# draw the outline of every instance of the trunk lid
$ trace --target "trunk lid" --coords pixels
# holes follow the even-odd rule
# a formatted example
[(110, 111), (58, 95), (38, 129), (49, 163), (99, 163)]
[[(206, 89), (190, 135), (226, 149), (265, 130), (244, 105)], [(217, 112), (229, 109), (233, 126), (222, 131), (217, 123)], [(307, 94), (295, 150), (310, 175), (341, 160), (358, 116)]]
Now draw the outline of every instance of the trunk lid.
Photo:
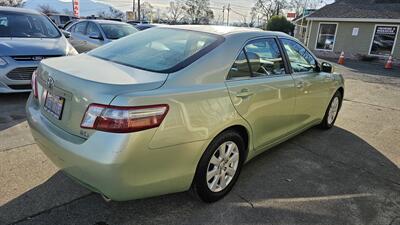
[[(108, 105), (118, 95), (124, 93), (154, 90), (162, 86), (167, 78), (168, 74), (155, 73), (141, 70), (96, 58), (85, 54), (75, 56), (58, 58), (43, 60), (37, 71), (38, 77), (38, 83), (39, 99), (42, 114), (54, 124), (60, 128), (74, 135), (84, 138), (88, 138), (93, 131), (81, 128), (80, 124), (88, 106), (93, 103), (103, 104)], [(46, 96), (48, 93), (65, 98), (64, 106), (59, 120), (44, 107)]]

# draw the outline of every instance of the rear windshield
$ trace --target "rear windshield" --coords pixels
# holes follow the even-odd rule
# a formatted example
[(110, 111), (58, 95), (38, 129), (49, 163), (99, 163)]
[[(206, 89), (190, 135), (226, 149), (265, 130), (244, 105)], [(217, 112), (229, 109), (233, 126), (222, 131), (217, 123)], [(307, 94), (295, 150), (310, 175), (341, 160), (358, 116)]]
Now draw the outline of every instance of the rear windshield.
[(102, 24), (100, 25), (104, 32), (108, 40), (109, 39), (119, 39), (123, 37), (127, 36), (134, 33), (138, 31), (139, 30), (135, 29), (132, 25), (125, 24), (127, 25), (121, 24)]
[(210, 51), (223, 41), (223, 37), (219, 36), (200, 32), (177, 29), (165, 28), (154, 28), (139, 32), (110, 44), (105, 45), (90, 52), (88, 54), (96, 57), (133, 67), (155, 72), (174, 72), (188, 65), (205, 54)]
[(5, 37), (28, 38), (57, 38), (61, 36), (57, 28), (52, 24), (48, 18), (42, 15), (30, 14), (13, 13), (5, 12), (0, 12), (0, 37)]

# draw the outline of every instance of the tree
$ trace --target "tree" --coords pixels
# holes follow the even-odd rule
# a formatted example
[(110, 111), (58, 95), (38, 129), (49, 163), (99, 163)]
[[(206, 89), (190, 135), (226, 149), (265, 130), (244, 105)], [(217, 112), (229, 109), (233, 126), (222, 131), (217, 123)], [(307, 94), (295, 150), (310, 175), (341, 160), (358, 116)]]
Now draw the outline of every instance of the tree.
[(145, 2), (141, 4), (140, 11), (141, 18), (138, 18), (142, 21), (151, 21), (153, 19), (154, 13), (154, 8), (150, 3), (146, 2)]
[(167, 10), (168, 10), (167, 18), (168, 18), (170, 24), (176, 24), (180, 22), (183, 18), (184, 17), (185, 9), (183, 2), (181, 0), (177, 0), (175, 1), (171, 1)]
[(209, 24), (212, 19), (214, 19), (214, 14), (210, 7), (210, 0), (186, 0), (185, 5), (185, 9), (186, 13), (192, 24)]
[(125, 14), (121, 11), (111, 6), (108, 9), (108, 11), (101, 11), (97, 12), (97, 16), (101, 18), (109, 18), (120, 19), (124, 18)]
[(48, 4), (42, 4), (44, 5), (39, 5), (38, 10), (44, 14), (48, 15), (51, 14), (56, 14), (59, 12), (53, 8)]
[(280, 15), (284, 9), (288, 8), (288, 4), (287, 0), (257, 0), (253, 8), (258, 13), (264, 18), (267, 20), (269, 20), (272, 16), (276, 15)]
[(267, 30), (275, 31), (279, 31), (284, 32), (289, 34), (293, 33), (294, 28), (294, 24), (293, 24), (285, 18), (287, 17), (282, 16), (274, 15), (276, 16), (272, 16), (272, 18), (268, 21), (267, 26)]
[(25, 3), (25, 1), (23, 0), (0, 0), (0, 6), (16, 7), (23, 7)]

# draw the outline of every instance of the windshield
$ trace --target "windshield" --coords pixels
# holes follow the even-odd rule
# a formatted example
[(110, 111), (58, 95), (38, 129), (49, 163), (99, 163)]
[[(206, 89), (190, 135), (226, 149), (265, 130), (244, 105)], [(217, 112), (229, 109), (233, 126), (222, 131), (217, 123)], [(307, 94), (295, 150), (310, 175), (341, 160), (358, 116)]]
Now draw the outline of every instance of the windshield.
[(30, 14), (13, 13), (5, 12), (0, 12), (0, 37), (5, 37), (28, 38), (57, 38), (61, 36), (61, 35), (57, 29), (50, 21), (48, 18), (42, 15)]
[(109, 39), (119, 39), (123, 37), (127, 36), (136, 32), (137, 32), (137, 28), (136, 30), (133, 26), (126, 24), (128, 25), (122, 24), (102, 24), (100, 25), (104, 32), (108, 40)]
[(164, 28), (152, 28), (132, 35), (112, 43), (108, 44), (89, 52), (90, 55), (118, 63), (138, 68), (155, 72), (173, 72), (179, 69), (178, 67), (183, 67), (188, 65), (217, 46), (223, 38), (220, 36), (198, 32), (185, 30)]

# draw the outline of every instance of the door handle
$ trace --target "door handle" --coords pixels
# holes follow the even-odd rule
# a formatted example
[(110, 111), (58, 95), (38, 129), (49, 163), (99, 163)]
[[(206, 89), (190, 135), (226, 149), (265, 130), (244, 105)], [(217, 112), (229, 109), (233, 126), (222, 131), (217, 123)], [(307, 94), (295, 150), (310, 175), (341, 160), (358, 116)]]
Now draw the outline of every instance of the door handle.
[(296, 87), (300, 89), (304, 87), (304, 82), (303, 81), (299, 81), (298, 83), (297, 81)]
[(243, 89), (238, 93), (237, 92), (236, 97), (243, 98), (244, 98), (254, 95), (254, 93), (249, 91), (248, 89)]

